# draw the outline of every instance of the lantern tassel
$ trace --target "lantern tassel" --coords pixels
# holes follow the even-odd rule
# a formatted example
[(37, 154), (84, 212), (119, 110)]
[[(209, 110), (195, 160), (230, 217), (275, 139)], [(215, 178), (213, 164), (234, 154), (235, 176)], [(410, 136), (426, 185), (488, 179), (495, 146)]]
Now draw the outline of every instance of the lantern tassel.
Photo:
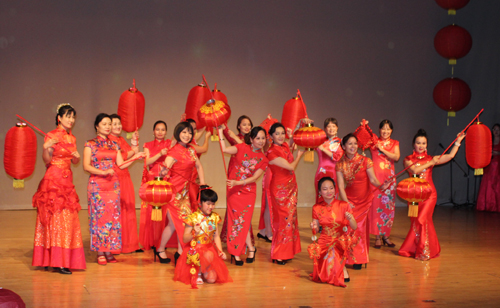
[(483, 175), (483, 168), (479, 168), (474, 170), (474, 174), (475, 176), (482, 175)]
[(14, 179), (13, 182), (13, 187), (17, 189), (21, 189), (24, 188), (24, 180), (22, 179)]
[(151, 216), (151, 220), (154, 221), (162, 221), (162, 212), (161, 207), (155, 206), (152, 209)]
[(307, 149), (307, 150), (304, 155), (304, 161), (309, 162), (314, 162), (314, 151), (311, 149)]
[(408, 217), (418, 217), (418, 203), (414, 202), (409, 202), (408, 205)]

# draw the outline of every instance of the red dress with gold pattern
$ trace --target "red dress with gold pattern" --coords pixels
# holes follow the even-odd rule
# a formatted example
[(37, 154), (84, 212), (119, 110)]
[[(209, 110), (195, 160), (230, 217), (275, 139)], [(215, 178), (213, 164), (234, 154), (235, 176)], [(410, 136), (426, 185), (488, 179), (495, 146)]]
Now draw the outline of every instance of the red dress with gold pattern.
[(322, 229), (318, 242), (321, 250), (319, 259), (316, 261), (312, 275), (312, 280), (316, 282), (320, 282), (332, 284), (338, 286), (345, 287), (344, 280), (344, 274), (343, 270), (348, 256), (352, 248), (352, 238), (349, 234), (349, 222), (345, 216), (346, 212), (352, 213), (351, 206), (347, 202), (334, 199), (331, 204), (327, 204), (323, 199), (319, 204), (314, 205), (312, 211), (312, 218), (318, 221)]
[[(115, 168), (120, 184), (120, 194), (121, 216), (122, 238), (122, 246), (121, 253), (130, 253), (139, 249), (139, 246), (137, 230), (137, 222), (135, 204), (135, 194), (133, 185), (128, 168), (123, 169)], [(109, 135), (109, 139), (117, 143), (120, 147), (123, 160), (127, 160), (128, 154), (132, 149), (123, 137), (117, 136)]]
[[(407, 257), (414, 257), (419, 260), (428, 260), (439, 256), (441, 250), (433, 222), (432, 217), (437, 199), (437, 193), (432, 178), (432, 173), (433, 167), (423, 170), (419, 175), (419, 177), (426, 180), (431, 186), (432, 192), (429, 198), (425, 201), (418, 204), (418, 217), (411, 217), (411, 224), (410, 229), (399, 251), (399, 255)], [(405, 166), (407, 162), (414, 163), (416, 162), (415, 166), (419, 166), (425, 164), (433, 159), (433, 156), (426, 154), (428, 153), (418, 154), (414, 153), (415, 154), (405, 157)], [(409, 171), (410, 176), (414, 175)]]
[[(500, 212), (500, 155), (493, 155), (490, 164), (484, 168), (484, 173), (481, 182), (477, 200), (477, 204), (476, 209), (479, 211), (485, 211)], [(500, 143), (493, 146), (493, 151), (500, 152)]]
[(32, 200), (33, 207), (37, 208), (37, 214), (32, 265), (44, 267), (48, 266), (55, 267), (63, 267), (73, 269), (85, 269), (86, 265), (78, 213), (81, 208), (78, 195), (75, 190), (71, 168), (71, 160), (74, 156), (60, 145), (62, 144), (71, 151), (76, 151), (76, 138), (61, 127), (49, 132), (46, 142), (51, 137), (60, 141), (53, 146), (52, 160), (46, 165), (47, 169)]
[[(331, 177), (335, 182), (336, 187), (337, 185), (337, 177), (335, 169), (336, 164), (340, 159), (343, 155), (344, 152), (341, 146), (341, 139), (337, 137), (333, 137), (323, 143), (323, 147), (333, 154), (331, 158), (321, 150), (318, 148), (316, 148), (319, 160), (314, 182), (316, 194), (316, 204), (322, 199), (319, 194), (318, 188), (317, 186), (320, 179), (324, 177)], [(338, 192), (338, 187), (336, 190), (336, 195)]]
[[(272, 259), (288, 260), (293, 258), (295, 254), (301, 252), (300, 238), (298, 226), (297, 212), (298, 188), (294, 171), (288, 170), (275, 165), (269, 165), (272, 172), (272, 177), (270, 185), (270, 189), (272, 204), (271, 219), (272, 223), (273, 235), (271, 254)], [(284, 158), (287, 162), (292, 163), (294, 159), (288, 143), (284, 143), (281, 145), (272, 144), (267, 153), (268, 160), (271, 161), (277, 158)]]
[[(198, 173), (196, 169), (195, 168), (192, 174), (189, 191), (189, 195), (190, 199), (191, 207), (192, 212), (195, 212), (198, 208), (198, 202), (197, 197), (198, 199), (199, 186)], [(191, 143), (192, 144), (198, 146), (198, 145), (194, 137)], [(202, 154), (196, 153), (196, 155), (198, 159), (199, 160)]]
[(372, 202), (373, 198), (371, 185), (368, 177), (367, 170), (373, 166), (372, 160), (357, 153), (351, 160), (345, 154), (336, 165), (336, 170), (342, 172), (346, 186), (345, 192), (349, 201), (353, 207), (353, 214), (357, 224), (357, 233), (360, 237), (358, 244), (353, 249), (353, 254), (349, 256), (347, 264), (361, 264), (369, 262), (368, 252), (369, 248), (369, 242), (368, 215)]
[[(143, 249), (148, 250), (152, 247), (157, 247), (161, 239), (161, 235), (165, 226), (168, 222), (164, 221), (160, 224), (151, 221), (151, 215), (152, 207), (148, 204), (141, 201), (139, 237), (139, 240)], [(162, 169), (163, 164), (167, 155), (164, 155), (159, 158), (155, 162), (144, 168), (141, 184), (142, 185), (148, 181), (154, 180), (155, 177), (158, 177)], [(157, 155), (162, 149), (170, 149), (172, 141), (169, 139), (160, 141), (156, 140), (145, 143), (144, 148), (148, 149), (150, 157)], [(177, 247), (177, 241), (173, 240), (168, 242), (167, 247)], [(162, 217), (165, 217), (167, 212), (167, 206), (162, 206)]]
[[(394, 180), (387, 189), (383, 191), (377, 189), (373, 200), (369, 218), (369, 230), (371, 234), (389, 237), (392, 227), (394, 219), (396, 188), (397, 184)], [(394, 161), (390, 159), (383, 153), (374, 146), (370, 148), (372, 158), (374, 171), (376, 176), (380, 183), (384, 183), (390, 177), (395, 175)], [(396, 146), (399, 146), (399, 142), (395, 140), (389, 139), (384, 141), (383, 142), (383, 148), (391, 153), (394, 153)], [(375, 136), (375, 144), (379, 142), (378, 138)], [(376, 187), (372, 185), (372, 190), (376, 190)]]
[[(245, 241), (251, 226), (251, 221), (254, 209), (256, 197), (256, 182), (245, 185), (238, 185), (231, 188), (227, 187), (227, 229), (228, 231), (226, 236), (228, 252), (233, 255), (240, 256), (243, 252), (246, 246)], [(243, 143), (235, 145), (237, 152), (234, 156), (234, 163), (229, 175), (229, 179), (239, 181), (252, 177), (258, 169), (266, 170), (268, 164), (268, 160), (260, 150), (255, 153), (251, 145)]]

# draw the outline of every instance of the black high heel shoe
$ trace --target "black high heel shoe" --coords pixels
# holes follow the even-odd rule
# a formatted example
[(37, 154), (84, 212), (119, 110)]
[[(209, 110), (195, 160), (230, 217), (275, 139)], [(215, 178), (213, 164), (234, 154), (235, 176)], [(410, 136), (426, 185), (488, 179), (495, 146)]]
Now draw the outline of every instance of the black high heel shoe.
[[(362, 266), (363, 264), (357, 264), (353, 264), (353, 267), (351, 267), (355, 270), (361, 270), (362, 268)], [(367, 263), (364, 264), (364, 266), (365, 264), (365, 268), (367, 267)]]
[(235, 264), (237, 266), (243, 266), (244, 263), (243, 260), (236, 260), (236, 259), (234, 255), (231, 255), (231, 265), (232, 263), (234, 258)]
[(275, 263), (279, 265), (285, 265), (286, 263), (286, 261), (282, 260), (272, 259), (272, 263)]
[(344, 281), (345, 283), (350, 282), (350, 277), (348, 278), (344, 278)]
[(386, 244), (389, 247), (393, 247), (397, 246), (395, 244), (391, 242), (391, 243), (388, 242), (388, 238), (386, 237), (382, 237), (382, 241), (385, 247)]
[(60, 268), (56, 268), (56, 269), (59, 273), (64, 274), (70, 275), (73, 273), (68, 269), (70, 268), (58, 267)]
[(175, 265), (177, 264), (177, 260), (178, 260), (180, 256), (181, 255), (177, 252), (176, 251), (174, 255)]
[(263, 239), (267, 242), (272, 242), (272, 240), (271, 240), (266, 236), (263, 235), (259, 233), (257, 233), (257, 237)]
[(154, 251), (155, 255), (154, 260), (156, 263), (156, 258), (157, 256), (161, 264), (167, 264), (171, 262), (171, 259), (167, 257), (166, 258), (162, 258), (159, 254), (166, 251), (155, 251), (157, 250)]
[(246, 263), (253, 263), (255, 261), (256, 251), (257, 253), (257, 248), (255, 247), (254, 246), (255, 250), (253, 251), (249, 251), (249, 253), (252, 252), (254, 253), (254, 256), (252, 258), (248, 257), (246, 259)]

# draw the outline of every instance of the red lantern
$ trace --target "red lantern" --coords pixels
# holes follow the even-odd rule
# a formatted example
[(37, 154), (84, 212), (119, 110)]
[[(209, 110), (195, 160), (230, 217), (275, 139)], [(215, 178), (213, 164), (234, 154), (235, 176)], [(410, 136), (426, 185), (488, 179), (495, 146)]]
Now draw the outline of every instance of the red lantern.
[(210, 101), (206, 104), (201, 107), (198, 112), (198, 119), (203, 128), (204, 125), (209, 129), (215, 128), (227, 122), (231, 114), (231, 110), (229, 106), (222, 101), (217, 100), (214, 102)]
[(408, 214), (409, 217), (418, 217), (418, 203), (427, 200), (430, 196), (432, 192), (432, 189), (429, 183), (426, 180), (419, 178), (416, 174), (411, 177), (403, 180), (397, 185), (397, 192), (400, 197), (408, 202), (409, 209)]
[(467, 162), (471, 167), (475, 169), (474, 175), (483, 175), (483, 168), (489, 165), (491, 161), (492, 141), (492, 137), (490, 129), (479, 121), (473, 125), (471, 125), (467, 131), (466, 140), (466, 158)]
[[(306, 109), (304, 104), (298, 95), (294, 97), (286, 102), (283, 109), (282, 117), (281, 122), (285, 128), (285, 132), (289, 129), (294, 130), (301, 119), (306, 118), (307, 114)], [(289, 135), (288, 138), (292, 138)]]
[(469, 103), (471, 98), (471, 91), (469, 87), (465, 82), (460, 79), (456, 78), (446, 78), (438, 83), (434, 89), (433, 93), (433, 97), (436, 104), (442, 109), (448, 112), (448, 116), (453, 117), (455, 116), (455, 112), (461, 110), (466, 107)]
[(206, 86), (202, 84), (198, 84), (198, 85), (192, 88), (189, 92), (186, 104), (185, 110), (186, 118), (195, 120), (197, 124), (197, 129), (200, 129), (204, 127), (204, 124), (201, 123), (198, 118), (198, 113), (199, 109), (211, 99), (211, 95), (210, 92)]
[(360, 126), (355, 130), (354, 134), (358, 140), (358, 147), (362, 149), (363, 153), (363, 155), (365, 155), (364, 150), (370, 147), (374, 144), (373, 139), (374, 138), (373, 133), (369, 126), (367, 125), (367, 121), (363, 118)]
[(456, 10), (460, 9), (467, 5), (470, 0), (436, 0), (436, 3), (441, 7), (448, 10), (448, 14), (451, 15), (456, 15)]
[(219, 90), (217, 88), (217, 84), (215, 84), (214, 89), (212, 92), (213, 99), (215, 100), (219, 100), (223, 101), (227, 106), (228, 102), (226, 95)]
[(176, 194), (175, 187), (170, 183), (164, 180), (160, 177), (156, 177), (155, 180), (150, 181), (143, 184), (140, 189), (139, 194), (141, 199), (152, 206), (151, 221), (162, 221), (162, 214), (161, 207), (165, 205), (170, 202), (172, 202)]
[(270, 128), (273, 124), (278, 123), (278, 120), (273, 118), (272, 118), (271, 114), (268, 114), (268, 116), (266, 118), (259, 126), (265, 129), (268, 134)]
[(121, 117), (121, 121), (123, 130), (127, 132), (127, 139), (131, 139), (133, 132), (142, 127), (143, 123), (145, 108), (145, 99), (142, 93), (135, 87), (135, 78), (133, 81), (133, 87), (123, 92), (120, 97), (119, 101), (118, 110), (117, 114)]
[(304, 160), (310, 162), (314, 162), (314, 154), (313, 150), (322, 144), (327, 140), (326, 133), (322, 129), (315, 127), (311, 124), (308, 124), (307, 126), (300, 129), (294, 132), (293, 139), (295, 143), (299, 146), (305, 147), (307, 151), (305, 154)]
[(37, 145), (36, 135), (34, 131), (24, 123), (17, 123), (17, 125), (9, 130), (6, 135), (4, 149), (4, 166), (6, 173), (14, 178), (13, 187), (16, 188), (24, 188), (24, 179), (30, 176), (34, 170), (36, 161)]
[(449, 59), (449, 65), (456, 64), (456, 60), (463, 57), (468, 54), (472, 46), (472, 38), (468, 31), (460, 26), (454, 25), (449, 25), (439, 30), (434, 39), (434, 45), (437, 52), (443, 57)]

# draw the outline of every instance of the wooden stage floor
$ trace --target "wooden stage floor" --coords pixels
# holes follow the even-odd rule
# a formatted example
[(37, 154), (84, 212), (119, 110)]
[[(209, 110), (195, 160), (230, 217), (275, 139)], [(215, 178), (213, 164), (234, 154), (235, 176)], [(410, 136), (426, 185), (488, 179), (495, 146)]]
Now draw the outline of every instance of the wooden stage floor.
[[(408, 231), (409, 221), (406, 208), (397, 207), (392, 239), (397, 244), (397, 248), (370, 249), (370, 263), (360, 271), (349, 270), (351, 281), (346, 289), (312, 282), (308, 278), (312, 270), (312, 260), (308, 258), (307, 245), (311, 242), (309, 225), (311, 214), (311, 208), (299, 208), (299, 216), (302, 250), (293, 261), (284, 266), (270, 263), (270, 244), (261, 240), (257, 241), (258, 251), (255, 264), (245, 264), (242, 268), (227, 264), (234, 282), (222, 285), (202, 285), (197, 291), (179, 282), (173, 282), (174, 266), (154, 263), (152, 251), (117, 256), (119, 263), (100, 267), (96, 262), (96, 254), (89, 251), (89, 236), (86, 210), (79, 212), (86, 251), (87, 270), (64, 275), (31, 267), (33, 238), (36, 214), (34, 210), (0, 212), (0, 286), (18, 293), (29, 307), (249, 307), (331, 307), (335, 306), (360, 307), (500, 307), (500, 213), (477, 213), (471, 209), (455, 209), (451, 207), (437, 207), (433, 217), (442, 248), (441, 257), (425, 262), (398, 256), (397, 251)], [(257, 231), (258, 215), (253, 215), (253, 228)], [(168, 249), (169, 256), (173, 258), (174, 250)], [(224, 209), (215, 210), (223, 217)]]

